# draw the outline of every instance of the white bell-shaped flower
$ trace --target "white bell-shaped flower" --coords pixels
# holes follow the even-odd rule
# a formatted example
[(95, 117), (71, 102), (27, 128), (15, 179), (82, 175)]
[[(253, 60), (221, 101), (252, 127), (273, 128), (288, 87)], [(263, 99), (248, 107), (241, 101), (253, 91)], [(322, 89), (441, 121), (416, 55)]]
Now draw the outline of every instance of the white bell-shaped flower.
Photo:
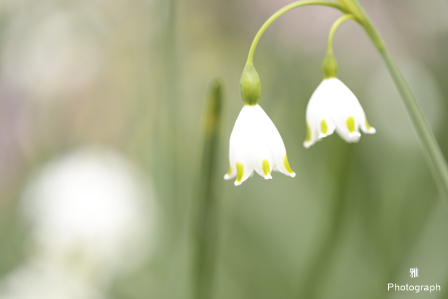
[(264, 110), (257, 104), (255, 105), (245, 105), (241, 111), (237, 119), (230, 137), (230, 141), (229, 160), (230, 160), (229, 171), (223, 178), (227, 180), (236, 177), (235, 186), (241, 185), (248, 177), (252, 175), (254, 170), (260, 175), (266, 179), (272, 179), (271, 173), (273, 169), (294, 178), (295, 174), (291, 169), (287, 158), (286, 151), (283, 141), (276, 127)]
[(313, 94), (308, 104), (306, 112), (307, 132), (307, 137), (304, 143), (304, 147), (308, 148), (316, 142), (327, 136), (331, 135), (335, 131), (347, 142), (351, 143), (359, 141), (361, 135), (359, 129), (365, 133), (372, 134), (377, 131), (368, 124), (365, 114), (358, 100), (351, 90), (342, 82), (336, 78), (329, 78), (322, 81)]

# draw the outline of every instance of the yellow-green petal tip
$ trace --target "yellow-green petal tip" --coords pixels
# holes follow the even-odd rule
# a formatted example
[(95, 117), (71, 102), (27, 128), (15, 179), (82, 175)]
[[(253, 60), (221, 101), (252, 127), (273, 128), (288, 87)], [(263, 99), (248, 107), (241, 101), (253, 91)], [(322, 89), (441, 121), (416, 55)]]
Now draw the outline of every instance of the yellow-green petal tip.
[(287, 157), (287, 156), (285, 153), (284, 162), (283, 160), (285, 168), (291, 175), (293, 178), (295, 175), (295, 174), (292, 170), (289, 164)]
[(347, 118), (346, 124), (348, 129), (350, 133), (354, 133), (356, 130), (355, 125), (355, 121), (353, 117), (351, 116)]
[(322, 120), (321, 123), (321, 133), (325, 135), (327, 134), (328, 128), (327, 124), (326, 124), (325, 120)]
[(270, 172), (270, 168), (268, 160), (264, 159), (266, 160), (263, 160), (262, 166), (263, 172), (266, 176), (269, 175)]
[(237, 172), (237, 176), (236, 180), (237, 182), (241, 182), (242, 179), (244, 175), (244, 168), (243, 164), (237, 162), (236, 164)]

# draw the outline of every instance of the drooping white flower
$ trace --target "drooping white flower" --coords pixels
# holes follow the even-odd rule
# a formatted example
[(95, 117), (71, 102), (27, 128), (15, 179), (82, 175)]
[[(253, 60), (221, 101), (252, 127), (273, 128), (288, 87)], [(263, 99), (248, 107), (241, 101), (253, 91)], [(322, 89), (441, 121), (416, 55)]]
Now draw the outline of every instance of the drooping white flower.
[(322, 81), (313, 94), (308, 104), (306, 112), (307, 132), (307, 137), (304, 143), (304, 147), (308, 148), (316, 142), (327, 136), (331, 135), (335, 130), (345, 141), (350, 143), (359, 141), (361, 135), (359, 129), (368, 134), (373, 134), (377, 131), (368, 124), (365, 114), (358, 100), (351, 90), (342, 82), (336, 78), (329, 78)]
[(281, 172), (294, 178), (295, 174), (291, 169), (287, 158), (286, 151), (283, 141), (276, 127), (264, 110), (257, 104), (255, 105), (245, 105), (241, 111), (237, 119), (230, 137), (230, 141), (229, 160), (230, 160), (229, 171), (224, 177), (227, 180), (236, 177), (235, 186), (241, 185), (248, 177), (252, 175), (254, 170), (261, 176), (267, 179), (272, 179), (271, 173), (272, 169)]

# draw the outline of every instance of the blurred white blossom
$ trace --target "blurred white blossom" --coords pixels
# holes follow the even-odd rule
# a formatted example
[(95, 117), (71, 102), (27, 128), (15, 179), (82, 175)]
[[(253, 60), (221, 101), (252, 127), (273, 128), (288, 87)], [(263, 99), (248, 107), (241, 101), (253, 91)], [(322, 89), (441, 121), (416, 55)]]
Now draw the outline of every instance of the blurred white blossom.
[(0, 286), (0, 299), (34, 299), (38, 298), (53, 299), (106, 299), (107, 297), (103, 296), (102, 292), (88, 282), (75, 279), (68, 273), (62, 269), (40, 263), (30, 262), (21, 266), (4, 278)]
[(134, 169), (126, 159), (113, 151), (103, 148), (88, 148), (79, 150), (48, 163), (34, 177), (25, 192), (22, 202), (23, 209), (32, 226), (31, 243), (31, 254), (42, 262), (58, 268), (69, 269), (73, 276), (84, 277), (106, 284), (114, 277), (133, 268), (147, 258), (155, 242), (157, 207), (146, 179)]

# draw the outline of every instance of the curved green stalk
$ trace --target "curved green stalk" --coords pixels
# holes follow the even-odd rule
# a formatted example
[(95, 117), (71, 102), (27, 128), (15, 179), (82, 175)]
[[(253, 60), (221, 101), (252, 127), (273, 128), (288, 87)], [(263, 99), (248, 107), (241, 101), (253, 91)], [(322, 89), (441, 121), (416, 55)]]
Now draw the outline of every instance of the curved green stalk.
[(341, 24), (348, 20), (355, 19), (356, 21), (356, 17), (352, 14), (346, 14), (336, 20), (331, 29), (329, 34), (326, 54), (322, 64), (322, 73), (324, 78), (327, 79), (332, 78), (336, 78), (338, 69), (337, 63), (333, 53), (333, 38), (337, 29), (338, 29)]
[(400, 94), (417, 134), (424, 151), (425, 157), (434, 177), (438, 188), (446, 204), (448, 204), (448, 169), (446, 161), (435, 137), (416, 100), (412, 92), (406, 82), (398, 67), (387, 50), (384, 48), (380, 52), (396, 86)]
[(259, 30), (254, 39), (251, 46), (246, 64), (247, 65), (253, 65), (253, 58), (256, 47), (261, 37), (267, 28), (279, 17), (290, 10), (298, 7), (310, 5), (319, 5), (331, 7), (338, 9), (345, 14), (349, 12), (341, 5), (336, 3), (325, 1), (298, 1), (290, 4), (282, 8), (272, 15), (262, 26)]
[(333, 53), (333, 38), (336, 31), (340, 26), (341, 25), (345, 22), (352, 19), (355, 19), (355, 16), (351, 14), (345, 14), (335, 21), (330, 31), (328, 39), (327, 52)]
[(356, 2), (362, 14), (362, 21), (360, 22), (379, 51), (400, 94), (418, 137), (424, 152), (427, 163), (433, 175), (440, 193), (446, 205), (448, 205), (448, 166), (436, 139), (416, 100), (397, 65), (385, 47), (383, 41), (372, 23), (365, 12), (356, 0)]

